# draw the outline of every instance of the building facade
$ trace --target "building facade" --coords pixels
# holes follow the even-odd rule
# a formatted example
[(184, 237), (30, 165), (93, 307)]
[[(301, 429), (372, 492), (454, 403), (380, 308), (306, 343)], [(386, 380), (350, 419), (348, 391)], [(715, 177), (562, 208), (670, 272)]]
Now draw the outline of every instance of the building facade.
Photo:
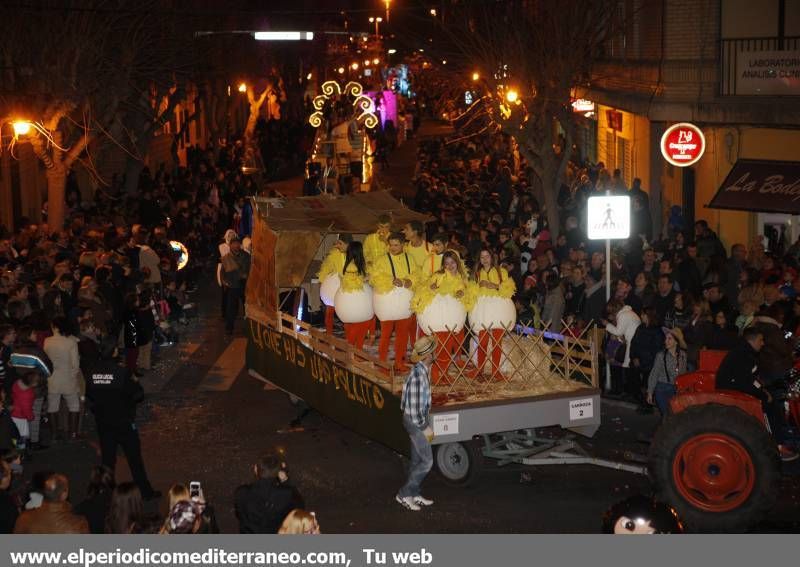
[[(758, 235), (786, 234), (787, 245), (800, 236), (799, 216), (708, 208), (724, 180), (740, 160), (764, 160), (800, 163), (800, 0), (629, 0), (619, 8), (623, 29), (607, 46), (605, 56), (594, 69), (590, 86), (578, 95), (597, 103), (597, 157), (609, 170), (620, 169), (628, 186), (637, 176), (650, 195), (657, 230), (672, 205), (680, 206), (688, 223), (704, 218), (728, 247), (737, 242), (749, 243)], [(678, 122), (690, 122), (701, 128), (707, 141), (704, 156), (690, 168), (670, 165), (661, 154), (660, 141), (665, 129)]]

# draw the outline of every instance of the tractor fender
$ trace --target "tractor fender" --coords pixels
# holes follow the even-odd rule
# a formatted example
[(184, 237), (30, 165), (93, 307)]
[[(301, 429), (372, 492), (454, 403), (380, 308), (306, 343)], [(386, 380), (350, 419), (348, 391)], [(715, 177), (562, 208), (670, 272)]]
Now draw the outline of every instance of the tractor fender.
[(754, 418), (766, 428), (768, 427), (762, 406), (761, 401), (754, 397), (740, 392), (718, 390), (716, 391), (704, 391), (679, 393), (670, 400), (670, 406), (672, 413), (677, 414), (691, 407), (709, 404), (715, 404), (735, 407), (743, 411)]

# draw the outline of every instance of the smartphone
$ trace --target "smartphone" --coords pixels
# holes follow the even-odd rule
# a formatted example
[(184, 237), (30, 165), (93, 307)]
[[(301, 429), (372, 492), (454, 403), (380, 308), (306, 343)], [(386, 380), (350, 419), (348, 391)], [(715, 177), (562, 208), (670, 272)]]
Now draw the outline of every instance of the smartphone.
[(191, 481), (189, 485), (190, 496), (192, 500), (198, 500), (200, 496), (201, 490), (201, 483), (198, 481)]

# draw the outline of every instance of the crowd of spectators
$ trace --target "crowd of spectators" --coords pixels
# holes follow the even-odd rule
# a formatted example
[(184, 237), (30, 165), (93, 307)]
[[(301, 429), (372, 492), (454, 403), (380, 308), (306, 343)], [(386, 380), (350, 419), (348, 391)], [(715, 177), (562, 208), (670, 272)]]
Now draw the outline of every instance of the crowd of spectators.
[[(169, 171), (163, 166), (142, 170), (135, 195), (124, 192), (125, 179), (115, 179), (111, 188), (98, 190), (92, 199), (84, 199), (71, 178), (67, 187), (68, 214), (63, 229), (19, 218), (16, 231), (0, 226), (0, 455), (3, 466), (0, 500), (4, 533), (15, 529), (21, 533), (101, 531), (134, 532), (148, 529), (141, 524), (142, 502), (161, 496), (149, 483), (142, 462), (135, 417), (136, 405), (144, 398), (139, 378), (157, 367), (159, 349), (173, 345), (195, 310), (192, 297), (202, 270), (224, 263), (217, 245), (226, 228), (235, 231), (226, 239), (232, 252), (247, 244), (252, 225), (252, 209), (245, 198), (256, 193), (255, 181), (243, 173), (245, 149), (241, 141), (201, 150), (190, 148), (186, 166)], [(67, 503), (70, 480), (54, 471), (25, 477), (23, 465), (55, 444), (74, 443), (85, 437), (84, 417), (92, 415), (105, 467), (95, 469), (86, 501), (73, 511)], [(187, 498), (178, 498), (161, 530), (168, 532), (217, 530), (207, 511), (199, 513), (197, 526), (191, 516), (198, 506), (173, 511), (174, 506)], [(126, 454), (135, 482), (113, 485), (113, 472), (118, 444)], [(226, 288), (242, 283), (223, 268), (220, 272)], [(229, 305), (238, 307), (241, 293), (227, 293)], [(103, 389), (104, 381), (120, 386)]]

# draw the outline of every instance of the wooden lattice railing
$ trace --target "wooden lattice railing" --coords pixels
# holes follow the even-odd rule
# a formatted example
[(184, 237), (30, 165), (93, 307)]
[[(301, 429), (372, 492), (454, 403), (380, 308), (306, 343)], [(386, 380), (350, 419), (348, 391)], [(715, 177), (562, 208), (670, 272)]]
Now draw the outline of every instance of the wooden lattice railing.
[[(539, 395), (574, 390), (582, 387), (599, 388), (599, 348), (602, 343), (602, 330), (588, 327), (576, 334), (567, 329), (562, 333), (553, 333), (517, 324), (514, 328), (503, 330), (498, 342), (502, 345), (498, 372), (493, 363), (493, 342), (481, 345), (480, 335), (467, 327), (460, 333), (446, 333), (443, 338), (459, 339), (458, 347), (444, 358), (440, 358), (439, 384), (433, 385), (434, 401), (483, 400)], [(396, 371), (392, 360), (381, 362), (376, 355), (353, 347), (343, 339), (317, 328), (286, 313), (280, 312), (280, 320), (249, 308), (248, 316), (254, 317), (295, 338), (313, 350), (350, 369), (362, 376), (396, 393), (401, 391), (407, 373)], [(484, 366), (478, 369), (479, 353), (483, 353)]]

